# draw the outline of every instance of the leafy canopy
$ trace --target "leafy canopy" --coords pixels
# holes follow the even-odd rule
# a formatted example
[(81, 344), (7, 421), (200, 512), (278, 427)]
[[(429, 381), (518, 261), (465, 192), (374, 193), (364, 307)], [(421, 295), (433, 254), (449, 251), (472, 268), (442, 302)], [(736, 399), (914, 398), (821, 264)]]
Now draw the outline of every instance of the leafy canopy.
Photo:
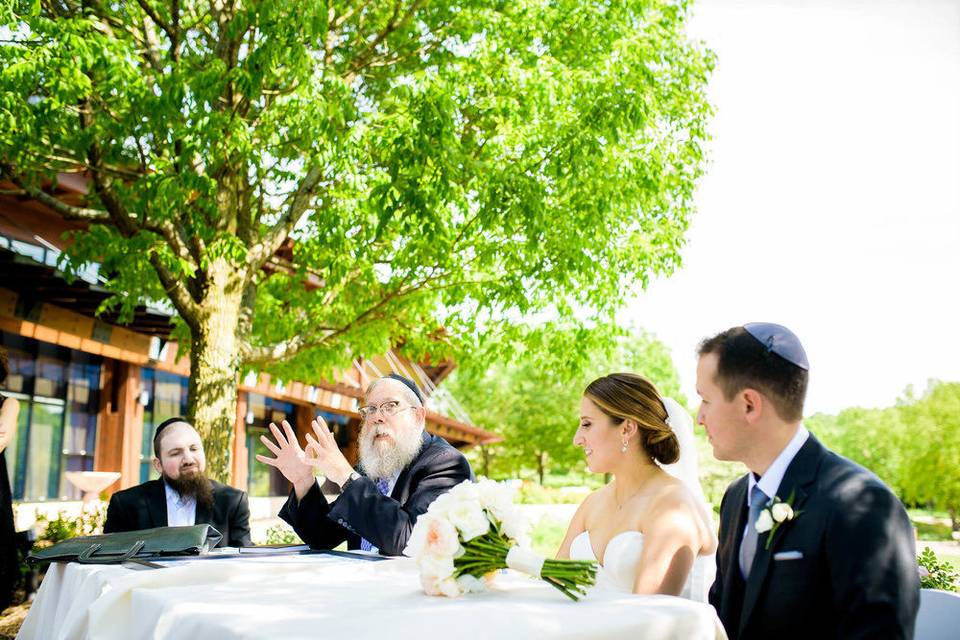
[[(521, 353), (512, 361), (486, 365), (468, 361), (456, 371), (448, 385), (475, 422), (503, 436), (503, 442), (485, 448), (475, 460), (480, 472), (499, 477), (514, 477), (526, 471), (535, 471), (539, 476), (555, 469), (562, 472), (585, 469), (583, 451), (572, 442), (579, 418), (580, 400), (587, 384), (597, 377), (619, 371), (639, 373), (652, 381), (662, 395), (675, 398), (683, 406), (686, 402), (680, 391), (680, 380), (668, 348), (653, 336), (639, 329), (620, 330), (617, 335), (584, 334), (567, 330), (561, 326), (545, 327), (540, 334), (550, 348), (541, 349), (539, 344)], [(586, 346), (586, 358), (570, 357), (576, 348), (573, 343)], [(582, 361), (586, 363), (576, 369), (569, 363)]]
[[(457, 352), (481, 340), (516, 339), (523, 331), (520, 320), (531, 314), (609, 321), (627, 290), (675, 267), (692, 207), (692, 191), (702, 168), (708, 104), (703, 93), (713, 57), (683, 34), (688, 2), (655, 0), (585, 3), (578, 0), (333, 2), (142, 0), (123, 2), (60, 0), (20, 3), (4, 0), (5, 42), (0, 48), (0, 172), (23, 193), (91, 226), (75, 236), (64, 263), (70, 268), (99, 261), (115, 304), (128, 315), (143, 301), (171, 302), (185, 337), (213, 333), (210, 316), (239, 304), (237, 362), (309, 381), (355, 354), (377, 353), (401, 338), (410, 354)], [(78, 171), (91, 180), (87, 201), (70, 207), (49, 198), (59, 173)]]

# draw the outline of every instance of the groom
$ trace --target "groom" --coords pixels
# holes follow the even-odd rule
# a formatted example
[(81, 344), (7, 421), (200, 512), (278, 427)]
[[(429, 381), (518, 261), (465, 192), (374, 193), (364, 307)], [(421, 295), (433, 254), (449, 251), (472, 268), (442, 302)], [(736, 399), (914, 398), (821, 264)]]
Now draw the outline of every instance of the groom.
[(700, 344), (696, 387), (702, 401), (697, 421), (704, 426), (717, 459), (742, 461), (751, 472), (730, 485), (721, 501), (717, 576), (709, 596), (731, 640), (753, 638), (912, 638), (919, 601), (918, 572), (911, 524), (901, 503), (874, 474), (825, 448), (801, 423), (809, 367), (805, 353), (797, 337), (783, 326), (766, 323), (753, 323), (727, 330)]

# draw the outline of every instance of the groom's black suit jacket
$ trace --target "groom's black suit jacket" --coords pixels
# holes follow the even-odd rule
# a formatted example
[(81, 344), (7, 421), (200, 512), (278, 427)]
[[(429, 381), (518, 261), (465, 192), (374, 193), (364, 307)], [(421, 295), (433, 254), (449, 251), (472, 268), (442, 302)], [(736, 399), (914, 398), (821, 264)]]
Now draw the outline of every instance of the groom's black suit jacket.
[(390, 496), (382, 496), (372, 479), (364, 477), (348, 482), (342, 494), (330, 505), (315, 482), (299, 503), (293, 491), (278, 516), (290, 524), (302, 540), (313, 548), (332, 549), (346, 540), (349, 549), (359, 549), (362, 536), (386, 555), (402, 555), (416, 520), (437, 497), (465, 480), (474, 480), (474, 475), (466, 458), (442, 438), (424, 431), (422, 448), (417, 456), (400, 474)]
[[(111, 497), (104, 526), (104, 533), (130, 531), (168, 526), (166, 495), (164, 483), (160, 478), (117, 492)], [(211, 480), (213, 495), (212, 509), (200, 504), (196, 505), (195, 524), (211, 524), (223, 537), (217, 546), (250, 546), (249, 507), (246, 492)]]
[(716, 580), (710, 592), (710, 603), (716, 608), (731, 640), (757, 638), (783, 640), (789, 638), (912, 638), (919, 601), (919, 583), (912, 526), (900, 501), (874, 474), (825, 448), (812, 433), (789, 465), (776, 495), (784, 501), (794, 492), (793, 508), (801, 513), (778, 528), (766, 550), (769, 533), (760, 535), (753, 564), (746, 583), (741, 576), (738, 561), (741, 541), (748, 514), (746, 505), (747, 475), (732, 483), (722, 498)]

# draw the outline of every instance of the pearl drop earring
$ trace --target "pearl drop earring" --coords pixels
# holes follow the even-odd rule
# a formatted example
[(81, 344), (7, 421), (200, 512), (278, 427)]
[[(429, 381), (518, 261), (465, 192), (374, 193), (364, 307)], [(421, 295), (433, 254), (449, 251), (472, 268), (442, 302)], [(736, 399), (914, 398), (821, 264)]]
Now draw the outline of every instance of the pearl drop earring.
[(627, 452), (628, 444), (627, 440), (624, 440), (622, 444), (621, 451), (621, 453), (625, 454)]

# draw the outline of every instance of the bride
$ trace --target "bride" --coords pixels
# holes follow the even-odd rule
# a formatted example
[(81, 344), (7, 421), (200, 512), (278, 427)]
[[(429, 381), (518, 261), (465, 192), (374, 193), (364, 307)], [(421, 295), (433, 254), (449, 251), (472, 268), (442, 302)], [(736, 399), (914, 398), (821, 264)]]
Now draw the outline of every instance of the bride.
[(712, 520), (698, 480), (692, 421), (683, 408), (670, 398), (661, 398), (653, 384), (639, 375), (619, 373), (599, 378), (588, 385), (582, 398), (580, 423), (573, 442), (584, 450), (588, 467), (594, 473), (612, 473), (615, 480), (589, 495), (577, 509), (557, 557), (600, 561), (597, 582), (598, 588), (642, 594), (670, 594), (705, 602), (715, 572), (714, 557), (717, 541)]

